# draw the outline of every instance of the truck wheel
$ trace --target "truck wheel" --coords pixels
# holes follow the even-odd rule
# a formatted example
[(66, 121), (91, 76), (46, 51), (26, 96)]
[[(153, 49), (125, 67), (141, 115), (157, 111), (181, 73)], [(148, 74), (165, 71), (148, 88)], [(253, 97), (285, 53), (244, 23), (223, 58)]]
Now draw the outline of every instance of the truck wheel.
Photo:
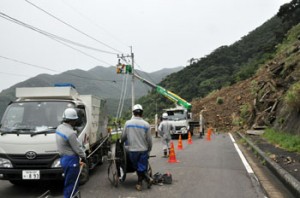
[(83, 165), (83, 166), (79, 180), (79, 185), (82, 185), (86, 183), (89, 179), (89, 166), (86, 164)]

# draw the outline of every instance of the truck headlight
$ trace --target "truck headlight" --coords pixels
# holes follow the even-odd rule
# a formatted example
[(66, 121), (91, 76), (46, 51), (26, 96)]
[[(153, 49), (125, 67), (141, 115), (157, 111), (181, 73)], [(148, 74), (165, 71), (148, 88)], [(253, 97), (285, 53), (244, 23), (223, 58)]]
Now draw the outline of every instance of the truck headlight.
[(13, 166), (10, 160), (9, 160), (5, 158), (0, 158), (0, 168), (13, 168)]
[(60, 158), (58, 158), (52, 163), (51, 168), (60, 168), (61, 166), (60, 162)]
[(181, 130), (181, 133), (184, 133), (182, 134), (187, 133), (187, 128), (185, 127), (183, 127), (179, 130)]

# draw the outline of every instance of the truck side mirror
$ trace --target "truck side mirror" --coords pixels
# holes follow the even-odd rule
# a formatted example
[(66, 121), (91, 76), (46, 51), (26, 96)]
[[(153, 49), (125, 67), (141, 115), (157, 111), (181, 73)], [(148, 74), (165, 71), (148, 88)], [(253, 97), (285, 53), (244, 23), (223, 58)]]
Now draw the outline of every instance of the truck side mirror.
[(192, 119), (192, 113), (188, 113), (187, 116), (188, 119)]

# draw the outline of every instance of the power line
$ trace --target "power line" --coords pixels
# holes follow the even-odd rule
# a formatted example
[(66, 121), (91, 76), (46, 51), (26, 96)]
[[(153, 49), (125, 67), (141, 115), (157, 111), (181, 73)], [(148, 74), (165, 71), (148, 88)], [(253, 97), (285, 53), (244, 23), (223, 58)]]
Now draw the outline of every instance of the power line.
[(7, 57), (0, 55), (1, 58), (15, 62), (30, 66), (37, 68), (48, 70), (49, 71), (58, 72), (60, 72), (46, 67), (36, 65), (28, 63), (15, 59)]
[(24, 0), (28, 3), (45, 13), (55, 19), (66, 25), (76, 31), (80, 33), (97, 42), (111, 49), (120, 53), (122, 53), (122, 52), (112, 47), (107, 44), (104, 43), (82, 31), (66, 22), (61, 19), (57, 17), (45, 10), (33, 3), (28, 0)]
[[(148, 73), (144, 72), (149, 79), (153, 82), (155, 82)], [(135, 60), (135, 65), (137, 65), (141, 70), (142, 72), (143, 70), (139, 64), (138, 65), (136, 61)]]
[(30, 77), (30, 76), (19, 74), (12, 73), (4, 72), (0, 72), (0, 74), (2, 74), (14, 76), (26, 77)]
[(125, 46), (126, 47), (128, 47), (128, 45), (126, 44), (110, 32), (101, 26), (96, 23), (90, 18), (86, 15), (81, 12), (73, 6), (69, 4), (69, 3), (64, 0), (62, 0), (63, 3), (69, 7), (80, 16), (84, 19), (86, 20), (98, 28), (103, 30), (108, 34), (114, 39), (118, 42)]
[(96, 51), (109, 54), (117, 55), (117, 53), (115, 53), (99, 49), (82, 44), (62, 37), (48, 32), (33, 26), (19, 20), (10, 16), (9, 16), (2, 12), (0, 12), (0, 17), (9, 21), (12, 22), (37, 32), (51, 38), (54, 38), (61, 41), (69, 43), (73, 45), (77, 45), (77, 46), (85, 48)]
[(124, 103), (126, 95), (127, 89), (128, 75), (127, 73), (124, 77), (123, 75), (123, 79), (121, 91), (119, 103), (116, 116), (117, 119), (121, 119), (120, 118), (122, 114)]
[[(1, 58), (15, 62), (23, 64), (29, 66), (33, 67), (47, 70), (57, 72), (61, 72), (62, 74), (62, 71), (54, 70), (47, 67), (35, 65), (35, 64), (28, 63), (12, 58), (10, 58), (0, 55), (0, 59)], [(105, 81), (108, 82), (112, 82), (114, 83), (121, 80), (104, 80), (93, 78), (87, 78), (74, 74), (68, 73), (64, 73), (67, 75), (68, 75), (84, 79), (89, 80), (99, 81), (101, 82)], [(4, 72), (0, 72), (3, 73), (4, 75)]]
[[(132, 64), (133, 64), (137, 65), (146, 76), (153, 82), (155, 82), (152, 78), (147, 72), (143, 71), (143, 70), (139, 64), (138, 65), (134, 59), (133, 63), (131, 63)], [(119, 55), (118, 56), (119, 60), (121, 59), (127, 63), (128, 64), (130, 64), (130, 60), (129, 62), (126, 58), (130, 57), (132, 56), (128, 55), (124, 56), (123, 54)], [(138, 70), (133, 71), (138, 74), (139, 76), (143, 76), (141, 75), (136, 71)], [(145, 84), (142, 83), (142, 85), (144, 85), (144, 87), (148, 87), (146, 86), (145, 85)]]
[[(5, 14), (0, 12), (0, 17), (1, 17), (11, 22), (13, 22), (17, 24), (30, 29), (37, 32), (42, 34), (47, 37), (56, 41), (68, 47), (85, 55), (99, 61), (104, 63), (110, 66), (112, 64), (110, 64), (105, 61), (99, 59), (84, 52), (71, 46), (65, 43), (68, 42), (68, 39), (65, 39), (61, 37), (55, 35), (39, 29), (33, 26), (27, 24)], [(68, 43), (75, 44), (77, 44), (72, 41)], [(83, 47), (82, 46), (81, 43), (79, 46)]]
[[(0, 17), (1, 17), (9, 21), (13, 22), (17, 24), (35, 31), (48, 37), (64, 45), (85, 55), (97, 60), (105, 63), (109, 65), (112, 65), (108, 63), (97, 58), (86, 53), (71, 46), (65, 43), (71, 43), (71, 44), (90, 49), (97, 49), (72, 41), (45, 31), (30, 25), (23, 22), (19, 20), (9, 16), (2, 12), (0, 12)], [(54, 71), (50, 69), (48, 67), (47, 70)], [(22, 61), (18, 61), (21, 63), (22, 63)], [(1, 58), (5, 58), (7, 57), (3, 57)], [(81, 76), (77, 76), (75, 77), (79, 77)], [(102, 51), (103, 53), (103, 50), (99, 50)], [(124, 61), (128, 62), (127, 60)], [(152, 78), (149, 76), (148, 76), (148, 77)], [(115, 54), (117, 53), (112, 53)], [(140, 67), (139, 64), (138, 66)], [(18, 62), (17, 60), (16, 62)]]
[(54, 39), (56, 38), (50, 38), (70, 48), (76, 51), (78, 51), (78, 52), (83, 54), (94, 59), (106, 64), (109, 66), (111, 66), (111, 64), (105, 61), (99, 59), (80, 50), (75, 48), (76, 47), (73, 47), (61, 41)]

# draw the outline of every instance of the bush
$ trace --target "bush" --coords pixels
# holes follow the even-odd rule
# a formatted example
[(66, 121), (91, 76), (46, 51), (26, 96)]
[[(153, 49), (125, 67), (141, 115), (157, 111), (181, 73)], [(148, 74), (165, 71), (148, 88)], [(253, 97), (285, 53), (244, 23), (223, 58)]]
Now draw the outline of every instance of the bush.
[(250, 104), (244, 104), (240, 106), (240, 114), (241, 118), (246, 119), (249, 117), (250, 113)]
[(297, 109), (299, 110), (300, 108), (300, 82), (296, 82), (298, 83), (293, 84), (287, 92), (284, 98), (284, 100), (288, 106), (292, 109), (296, 108)]
[(220, 105), (224, 103), (224, 99), (222, 97), (218, 97), (216, 101), (216, 103)]

